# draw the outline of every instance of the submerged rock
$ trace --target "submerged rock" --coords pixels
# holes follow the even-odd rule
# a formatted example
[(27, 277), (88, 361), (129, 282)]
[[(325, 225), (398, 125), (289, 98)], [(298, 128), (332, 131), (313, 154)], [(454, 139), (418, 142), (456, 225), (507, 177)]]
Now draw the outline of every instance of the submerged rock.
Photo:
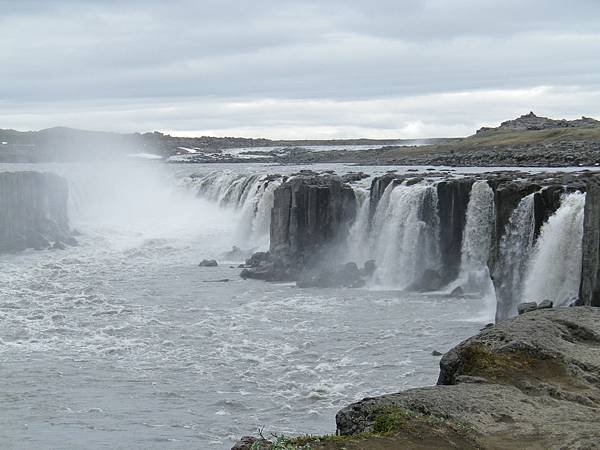
[(65, 244), (59, 241), (57, 241), (52, 245), (52, 249), (63, 250), (67, 249), (66, 248)]
[(313, 287), (330, 288), (338, 287), (357, 288), (365, 285), (365, 274), (369, 273), (370, 269), (364, 268), (361, 270), (354, 262), (350, 262), (343, 265), (332, 268), (325, 268), (301, 273), (297, 282), (297, 286), (303, 288)]
[[(388, 431), (397, 442), (404, 442), (411, 438), (418, 440), (428, 435), (436, 435), (440, 439), (435, 448), (456, 448), (451, 444), (457, 432), (465, 441), (459, 448), (486, 449), (514, 448), (549, 449), (576, 448), (597, 448), (600, 439), (600, 309), (588, 307), (536, 310), (486, 329), (446, 353), (440, 363), (440, 374), (437, 386), (410, 390), (374, 398), (366, 398), (339, 411), (336, 417), (337, 430), (340, 435), (357, 435), (354, 439), (371, 439), (356, 434), (381, 430), (382, 424), (389, 425)], [(409, 445), (397, 444), (395, 448), (416, 448)]]
[(216, 260), (212, 259), (204, 259), (197, 265), (200, 267), (216, 267), (218, 266), (218, 262)]

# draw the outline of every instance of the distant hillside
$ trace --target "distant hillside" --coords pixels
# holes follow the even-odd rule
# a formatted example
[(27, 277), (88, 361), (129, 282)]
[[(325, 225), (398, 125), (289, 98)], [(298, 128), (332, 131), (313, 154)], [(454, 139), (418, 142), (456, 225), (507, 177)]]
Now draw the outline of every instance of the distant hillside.
[(495, 128), (484, 127), (478, 130), (476, 134), (486, 134), (494, 132), (508, 132), (534, 130), (549, 130), (571, 128), (596, 128), (600, 127), (600, 121), (583, 116), (579, 119), (569, 121), (565, 119), (552, 119), (535, 115), (533, 112), (527, 114), (515, 119), (502, 122), (500, 126)]
[[(167, 157), (178, 154), (187, 154), (189, 149), (199, 153), (207, 153), (234, 148), (324, 146), (339, 145), (343, 146), (366, 145), (376, 148), (392, 145), (411, 145), (424, 142), (423, 140), (388, 139), (384, 140), (362, 139), (334, 140), (278, 140), (226, 137), (176, 137), (158, 132), (146, 133), (123, 134), (107, 132), (86, 131), (62, 127), (57, 127), (39, 131), (23, 132), (12, 130), (0, 130), (0, 162), (32, 162), (55, 161), (102, 160), (127, 157), (128, 155), (144, 153)], [(446, 142), (446, 139), (432, 139), (424, 141), (430, 143)]]

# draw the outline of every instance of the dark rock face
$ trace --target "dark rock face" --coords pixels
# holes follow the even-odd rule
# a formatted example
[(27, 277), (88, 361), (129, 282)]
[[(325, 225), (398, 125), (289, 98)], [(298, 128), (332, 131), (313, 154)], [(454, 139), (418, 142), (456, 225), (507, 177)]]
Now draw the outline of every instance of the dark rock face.
[(584, 305), (596, 306), (600, 306), (600, 187), (594, 183), (590, 183), (587, 188), (585, 209), (584, 214), (584, 221), (582, 267), (582, 275), (579, 296), (579, 302)]
[(466, 220), (466, 214), (469, 201), (471, 189), (474, 179), (464, 178), (450, 181), (443, 181), (437, 184), (438, 206), (438, 211), (440, 223), (440, 245), (441, 257), (443, 268), (442, 278), (444, 282), (448, 282), (456, 278), (460, 268), (462, 239)]
[(330, 249), (344, 242), (347, 236), (348, 230), (356, 213), (356, 198), (353, 190), (337, 176), (329, 174), (322, 175), (306, 172), (292, 177), (274, 191), (274, 204), (271, 217), (270, 240), (270, 250), (268, 256), (262, 255), (260, 263), (250, 262), (242, 275), (249, 278), (276, 279), (281, 276), (284, 280), (295, 279), (302, 270), (316, 268)]
[(324, 247), (342, 240), (346, 237), (347, 229), (356, 215), (356, 197), (351, 187), (343, 183), (338, 176), (310, 176), (298, 176), (290, 179), (276, 190), (272, 218), (270, 252), (276, 255), (297, 259), (306, 265), (310, 265), (316, 259), (320, 257)]
[(446, 353), (441, 360), (438, 385), (362, 400), (339, 411), (336, 417), (338, 433), (344, 435), (372, 431), (380, 412), (391, 409), (404, 412), (407, 419), (398, 436), (409, 433), (411, 417), (424, 416), (431, 418), (432, 429), (442, 423), (461, 424), (462, 428), (473, 440), (472, 448), (596, 448), (600, 438), (600, 352), (596, 351), (600, 343), (600, 309), (586, 307), (537, 310), (488, 328)]
[[(10, 252), (19, 251), (27, 248), (42, 249), (50, 247), (52, 241), (69, 244), (77, 244), (69, 232), (68, 219), (68, 188), (66, 180), (53, 174), (33, 172), (5, 172), (0, 174), (0, 252)], [(55, 248), (60, 248), (61, 244), (57, 244)]]
[(352, 262), (331, 268), (323, 268), (311, 271), (301, 273), (297, 282), (297, 286), (303, 288), (313, 287), (328, 288), (340, 287), (355, 288), (361, 287), (365, 285), (366, 279), (372, 275), (375, 269), (372, 261), (367, 261), (364, 268), (359, 269), (356, 263)]
[(245, 266), (240, 275), (244, 279), (256, 279), (266, 281), (295, 281), (298, 274), (298, 268), (290, 264), (289, 261), (275, 256), (268, 252), (256, 252), (252, 257), (247, 260)]

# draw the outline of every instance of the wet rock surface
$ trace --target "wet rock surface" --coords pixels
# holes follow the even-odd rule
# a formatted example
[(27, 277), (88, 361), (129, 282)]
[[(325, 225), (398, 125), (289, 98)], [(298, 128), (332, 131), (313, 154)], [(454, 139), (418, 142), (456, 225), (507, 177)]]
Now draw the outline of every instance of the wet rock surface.
[(72, 245), (78, 244), (69, 231), (68, 216), (68, 188), (66, 180), (54, 174), (35, 172), (5, 172), (0, 174), (0, 252), (15, 252), (30, 248), (39, 250), (51, 248), (58, 249), (65, 249), (65, 244)]
[(310, 171), (303, 171), (291, 177), (274, 191), (274, 204), (271, 215), (270, 240), (270, 250), (266, 253), (261, 252), (254, 255), (246, 262), (246, 267), (240, 276), (244, 278), (253, 278), (271, 281), (287, 281), (296, 280), (301, 272), (320, 268), (329, 250), (344, 242), (347, 236), (349, 228), (356, 213), (356, 198), (353, 189), (338, 176), (330, 173), (320, 174)]
[(204, 259), (197, 265), (200, 267), (216, 267), (218, 266), (218, 262), (216, 260), (212, 259)]
[[(348, 435), (374, 431), (380, 422), (381, 415), (395, 411), (406, 419), (395, 433), (400, 437), (412, 434), (411, 425), (424, 418), (431, 424), (432, 433), (437, 433), (436, 428), (460, 426), (469, 442), (464, 448), (487, 448), (491, 449), (512, 448), (599, 448), (600, 434), (600, 310), (589, 307), (536, 310), (488, 328), (446, 353), (440, 363), (440, 374), (437, 386), (410, 390), (405, 392), (362, 400), (339, 411), (336, 417), (338, 433)], [(454, 448), (451, 441), (440, 442), (440, 448)], [(396, 448), (413, 448), (400, 445)]]
[(373, 261), (367, 261), (364, 267), (359, 269), (356, 263), (352, 262), (329, 268), (323, 268), (310, 271), (305, 271), (300, 274), (297, 282), (297, 286), (303, 288), (315, 287), (324, 288), (330, 288), (341, 287), (354, 288), (363, 287), (366, 283), (367, 279), (372, 276), (375, 270), (375, 266)]

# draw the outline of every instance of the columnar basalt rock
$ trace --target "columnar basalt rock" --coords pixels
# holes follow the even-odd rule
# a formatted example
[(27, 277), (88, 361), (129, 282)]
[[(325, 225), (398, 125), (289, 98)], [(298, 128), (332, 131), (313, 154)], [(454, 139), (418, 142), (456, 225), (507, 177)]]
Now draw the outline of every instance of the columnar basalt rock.
[(356, 214), (356, 199), (353, 189), (339, 177), (331, 174), (320, 175), (310, 172), (294, 175), (275, 190), (271, 220), (269, 253), (257, 263), (252, 259), (248, 261), (249, 265), (242, 273), (243, 277), (275, 280), (279, 278), (295, 280), (302, 271), (315, 268), (325, 257), (330, 255), (329, 251), (344, 243), (350, 226)]
[(596, 183), (590, 182), (587, 187), (586, 201), (584, 213), (582, 256), (582, 275), (579, 296), (579, 303), (583, 305), (600, 306), (600, 186)]
[[(390, 173), (374, 178), (371, 184), (370, 205), (370, 214), (372, 218), (384, 192), (391, 184), (396, 185), (423, 182), (436, 183), (439, 221), (439, 247), (441, 255), (441, 279), (448, 283), (457, 277), (461, 262), (461, 249), (465, 224), (465, 214), (469, 203), (471, 187), (475, 181), (486, 180), (494, 192), (495, 222), (492, 233), (488, 267), (496, 288), (501, 290), (499, 303), (532, 300), (541, 301), (542, 299), (501, 298), (508, 294), (503, 278), (503, 271), (498, 268), (501, 241), (506, 232), (510, 217), (521, 201), (532, 193), (532, 226), (534, 243), (537, 238), (543, 225), (559, 209), (564, 194), (575, 191), (586, 192), (589, 185), (597, 185), (600, 176), (593, 172), (583, 171), (575, 173), (545, 173), (535, 174), (519, 172), (507, 172), (485, 173), (464, 177), (454, 175), (447, 173), (414, 173), (399, 175)], [(593, 262), (600, 259), (600, 238), (594, 235), (600, 227), (600, 212), (595, 212), (595, 205), (600, 203), (592, 193), (586, 205), (586, 223), (584, 228), (583, 283), (587, 283), (583, 290), (586, 304), (592, 305), (590, 290), (596, 283), (595, 279), (600, 277), (600, 262)], [(437, 282), (428, 287), (435, 290), (440, 287)], [(507, 317), (507, 310), (499, 314), (500, 319)], [(427, 290), (428, 286), (420, 284), (418, 288)], [(598, 275), (592, 275), (593, 271), (598, 271)]]
[(54, 174), (33, 172), (5, 172), (0, 174), (0, 252), (12, 252), (30, 248), (39, 249), (48, 248), (52, 242), (58, 242), (74, 243), (73, 239), (69, 232), (68, 219), (68, 188), (66, 180)]
[(438, 206), (438, 212), (440, 223), (440, 247), (442, 267), (442, 278), (445, 282), (449, 282), (456, 278), (460, 270), (461, 254), (461, 247), (466, 219), (466, 213), (469, 201), (471, 188), (475, 180), (471, 178), (461, 178), (453, 180), (443, 181), (437, 184)]

